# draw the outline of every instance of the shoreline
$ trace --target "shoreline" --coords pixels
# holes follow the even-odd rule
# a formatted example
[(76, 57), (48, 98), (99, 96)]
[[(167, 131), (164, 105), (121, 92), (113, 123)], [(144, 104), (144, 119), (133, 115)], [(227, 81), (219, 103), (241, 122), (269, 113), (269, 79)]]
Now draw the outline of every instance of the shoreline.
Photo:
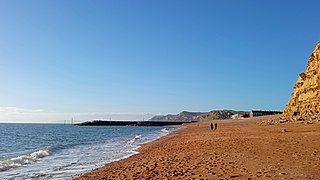
[[(186, 127), (143, 145), (135, 151), (139, 153), (124, 159), (107, 164), (75, 178), (76, 180), (89, 179), (140, 179), (157, 178), (180, 179), (233, 179), (268, 178), (277, 179), (281, 178), (288, 179), (292, 178), (297, 179), (320, 179), (320, 142), (320, 123), (308, 124), (288, 123), (273, 125), (262, 125), (257, 123), (274, 117), (272, 116), (232, 120), (212, 120), (182, 125)], [(218, 122), (218, 129), (214, 131), (210, 130), (209, 124), (213, 122)], [(282, 132), (284, 128), (286, 131)]]
[[(125, 160), (141, 153), (140, 150), (142, 148), (147, 145), (151, 144), (164, 138), (171, 135), (171, 134), (176, 133), (185, 129), (189, 127), (186, 126), (193, 123), (184, 123), (186, 124), (176, 125), (169, 125), (169, 127), (176, 126), (177, 128), (177, 130), (172, 131), (165, 135), (158, 137), (158, 138), (151, 141), (149, 141), (139, 145), (138, 146), (137, 148), (132, 150), (132, 154), (125, 156), (121, 158), (115, 160), (111, 162), (105, 163), (105, 164), (101, 166), (84, 173), (79, 174), (75, 175), (71, 178), (75, 180), (77, 179), (81, 179), (85, 178), (86, 180), (86, 174), (90, 173), (93, 171), (95, 171), (109, 165), (116, 164), (121, 161), (125, 161)], [(167, 126), (163, 126), (164, 128)]]
[[(169, 125), (163, 126), (162, 125), (163, 129), (171, 128), (169, 129), (174, 129), (167, 132), (167, 134), (164, 134), (154, 139), (150, 140), (147, 141), (137, 145), (137, 147), (133, 148), (130, 152), (132, 153), (130, 154), (114, 160), (110, 162), (106, 162), (100, 166), (95, 167), (95, 168), (83, 173), (76, 174), (72, 176), (72, 179), (76, 179), (80, 178), (84, 175), (93, 171), (97, 169), (99, 169), (107, 165), (121, 161), (136, 155), (140, 153), (140, 149), (145, 145), (152, 143), (172, 134), (173, 133), (178, 132), (186, 128), (186, 126), (185, 125), (180, 123), (179, 125)], [(190, 123), (186, 123), (184, 124), (188, 124)]]

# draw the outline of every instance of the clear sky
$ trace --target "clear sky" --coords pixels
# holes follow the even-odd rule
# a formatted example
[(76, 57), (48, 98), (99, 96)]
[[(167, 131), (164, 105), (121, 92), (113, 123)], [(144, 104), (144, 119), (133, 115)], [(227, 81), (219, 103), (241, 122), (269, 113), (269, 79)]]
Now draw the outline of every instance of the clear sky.
[(154, 114), (178, 113), (183, 110), (194, 111), (207, 111), (215, 109), (225, 109), (248, 110), (254, 109), (283, 110), (293, 90), (298, 74), (306, 68), (308, 58), (320, 37), (319, 9), (320, 1), (270, 0), (206, 0), (130, 1), (54, 0), (50, 1), (36, 0), (24, 1), (0, 0), (0, 122), (61, 121), (77, 114), (79, 119), (90, 118), (92, 114), (98, 114), (102, 117), (108, 117), (124, 119), (137, 119)]

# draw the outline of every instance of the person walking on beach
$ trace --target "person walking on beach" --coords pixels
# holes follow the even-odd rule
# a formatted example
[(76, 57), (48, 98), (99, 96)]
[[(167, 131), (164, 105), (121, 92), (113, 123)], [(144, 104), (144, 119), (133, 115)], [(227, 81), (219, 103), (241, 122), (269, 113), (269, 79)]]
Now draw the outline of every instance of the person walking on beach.
[(214, 126), (213, 127), (213, 123), (211, 123), (211, 130), (213, 130)]
[(214, 129), (217, 129), (218, 124), (216, 122), (214, 125)]

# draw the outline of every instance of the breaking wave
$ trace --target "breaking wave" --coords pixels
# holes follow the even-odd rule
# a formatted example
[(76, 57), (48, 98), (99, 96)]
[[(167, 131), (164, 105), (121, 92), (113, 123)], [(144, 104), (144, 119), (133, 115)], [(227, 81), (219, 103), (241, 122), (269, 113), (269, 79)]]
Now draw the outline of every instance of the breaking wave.
[[(143, 144), (153, 141), (172, 132), (182, 127), (130, 127), (85, 127), (58, 125), (0, 125), (0, 135), (6, 137), (5, 131), (9, 126), (13, 129), (18, 127), (17, 134), (24, 132), (19, 129), (28, 130), (20, 140), (11, 147), (1, 146), (10, 142), (0, 142), (0, 151), (5, 147), (4, 155), (0, 153), (0, 179), (8, 180), (17, 179), (70, 179), (79, 173), (83, 173), (108, 163), (128, 157), (138, 153), (136, 150)], [(45, 139), (40, 138), (21, 147), (21, 143), (29, 139), (28, 134), (44, 133), (50, 131), (50, 142)], [(34, 149), (26, 153), (22, 153), (27, 149)], [(42, 131), (44, 126), (47, 131)], [(10, 139), (9, 135), (6, 139)], [(64, 137), (71, 137), (65, 139)], [(60, 140), (63, 137), (63, 141)]]
[(162, 130), (161, 128), (161, 132), (166, 134), (170, 132), (169, 131), (167, 128), (163, 128)]
[(36, 151), (23, 155), (16, 157), (11, 158), (9, 159), (1, 160), (0, 163), (0, 172), (3, 171), (5, 171), (12, 168), (22, 166), (26, 164), (29, 164), (38, 160), (45, 157), (50, 155), (50, 151), (48, 148), (44, 148), (46, 149), (43, 149)]
[(137, 142), (135, 141), (141, 138), (142, 136), (138, 134), (139, 135), (137, 135), (133, 138), (127, 142), (128, 144), (133, 145), (133, 143)]

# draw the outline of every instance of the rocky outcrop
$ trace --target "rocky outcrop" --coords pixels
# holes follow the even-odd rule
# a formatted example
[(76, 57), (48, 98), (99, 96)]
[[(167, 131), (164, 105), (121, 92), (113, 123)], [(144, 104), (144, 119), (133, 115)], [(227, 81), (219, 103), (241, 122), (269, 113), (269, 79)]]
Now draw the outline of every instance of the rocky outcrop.
[(296, 83), (294, 87), (294, 91), (291, 98), (288, 103), (283, 113), (283, 117), (289, 120), (299, 120), (303, 121), (308, 120), (308, 121), (312, 120), (320, 120), (320, 41), (316, 46), (309, 59), (307, 68), (304, 72), (300, 74)]

